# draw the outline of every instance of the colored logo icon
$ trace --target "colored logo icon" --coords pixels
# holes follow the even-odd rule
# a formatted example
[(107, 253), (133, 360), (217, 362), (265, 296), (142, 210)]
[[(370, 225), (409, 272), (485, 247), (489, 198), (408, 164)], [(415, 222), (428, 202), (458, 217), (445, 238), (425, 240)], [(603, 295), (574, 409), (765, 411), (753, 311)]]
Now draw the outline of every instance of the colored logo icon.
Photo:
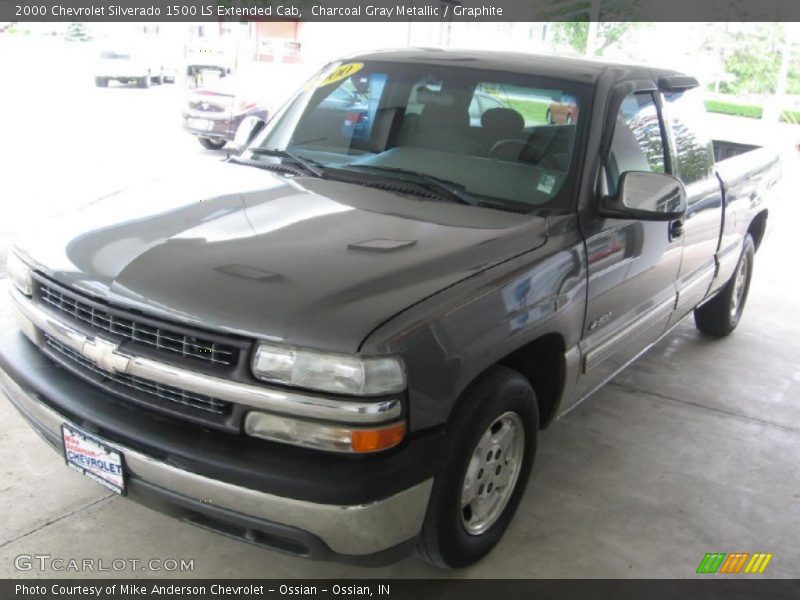
[(735, 574), (744, 573), (749, 574), (764, 573), (773, 556), (772, 553), (722, 553), (719, 552), (715, 553), (706, 553), (704, 557), (697, 568), (696, 573), (701, 574), (712, 574), (716, 573), (727, 574)]

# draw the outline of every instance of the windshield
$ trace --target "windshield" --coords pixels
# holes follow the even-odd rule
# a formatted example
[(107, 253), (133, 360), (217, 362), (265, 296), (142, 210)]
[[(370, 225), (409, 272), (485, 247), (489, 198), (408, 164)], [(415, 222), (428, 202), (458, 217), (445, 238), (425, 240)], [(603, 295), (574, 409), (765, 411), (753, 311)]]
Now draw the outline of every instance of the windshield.
[(383, 179), (434, 178), (454, 185), (475, 198), (488, 200), (490, 204), (531, 210), (537, 207), (568, 207), (577, 134), (587, 111), (584, 105), (588, 90), (573, 83), (529, 75), (460, 67), (376, 61), (331, 64), (306, 84), (277, 114), (244, 154), (250, 159), (262, 161), (274, 160), (264, 150), (285, 150), (328, 169), (343, 170), (360, 176), (373, 175)]

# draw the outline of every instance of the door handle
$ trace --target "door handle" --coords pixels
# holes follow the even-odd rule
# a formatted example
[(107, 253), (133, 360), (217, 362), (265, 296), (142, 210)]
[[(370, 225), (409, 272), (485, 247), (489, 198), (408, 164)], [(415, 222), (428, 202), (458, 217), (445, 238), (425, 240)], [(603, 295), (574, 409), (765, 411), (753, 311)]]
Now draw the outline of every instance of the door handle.
[(670, 241), (674, 240), (682, 236), (684, 229), (684, 225), (683, 220), (679, 219), (671, 222), (669, 226), (669, 237)]

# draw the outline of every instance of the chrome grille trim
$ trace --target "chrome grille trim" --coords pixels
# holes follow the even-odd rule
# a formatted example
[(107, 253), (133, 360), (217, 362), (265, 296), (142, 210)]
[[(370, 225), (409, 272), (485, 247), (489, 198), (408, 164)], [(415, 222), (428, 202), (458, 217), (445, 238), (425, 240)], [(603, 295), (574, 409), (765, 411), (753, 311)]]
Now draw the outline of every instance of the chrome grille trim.
[(38, 297), (41, 301), (72, 318), (88, 324), (94, 331), (103, 331), (136, 343), (146, 344), (160, 350), (164, 350), (184, 356), (216, 364), (229, 366), (236, 361), (237, 352), (234, 348), (193, 336), (185, 335), (167, 328), (152, 326), (136, 320), (122, 317), (95, 307), (83, 301), (76, 295), (61, 291), (40, 280), (38, 280)]
[(74, 351), (49, 335), (45, 334), (45, 343), (55, 352), (65, 359), (74, 363), (85, 369), (101, 376), (113, 382), (133, 389), (141, 393), (156, 397), (167, 402), (173, 403), (223, 416), (231, 411), (231, 404), (214, 398), (193, 393), (171, 386), (153, 382), (123, 373), (112, 373), (101, 368), (80, 354)]
[(402, 417), (402, 402), (398, 399), (391, 399), (372, 401), (345, 400), (307, 395), (298, 392), (242, 383), (194, 371), (141, 356), (129, 355), (101, 337), (91, 338), (71, 325), (56, 318), (62, 314), (55, 314), (34, 303), (15, 289), (11, 289), (12, 306), (18, 317), (24, 320), (23, 331), (39, 346), (43, 346), (45, 333), (88, 360), (99, 357), (104, 365), (111, 365), (109, 370), (126, 374), (210, 397), (280, 414), (354, 424), (370, 424), (387, 422)]

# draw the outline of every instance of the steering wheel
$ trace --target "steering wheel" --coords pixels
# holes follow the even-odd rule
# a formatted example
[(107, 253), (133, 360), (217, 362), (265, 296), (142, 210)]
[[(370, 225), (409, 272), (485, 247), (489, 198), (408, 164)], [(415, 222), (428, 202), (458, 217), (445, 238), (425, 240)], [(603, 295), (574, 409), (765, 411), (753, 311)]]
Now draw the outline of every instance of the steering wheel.
[(502, 139), (493, 144), (489, 151), (489, 157), (496, 160), (500, 160), (502, 155), (509, 156), (507, 153), (512, 151), (515, 146), (520, 149), (513, 158), (516, 160), (522, 153), (525, 149), (529, 149), (528, 154), (531, 158), (530, 162), (535, 165), (539, 166), (543, 161), (550, 163), (550, 168), (559, 168), (558, 164), (550, 155), (546, 154), (546, 148), (518, 139)]

